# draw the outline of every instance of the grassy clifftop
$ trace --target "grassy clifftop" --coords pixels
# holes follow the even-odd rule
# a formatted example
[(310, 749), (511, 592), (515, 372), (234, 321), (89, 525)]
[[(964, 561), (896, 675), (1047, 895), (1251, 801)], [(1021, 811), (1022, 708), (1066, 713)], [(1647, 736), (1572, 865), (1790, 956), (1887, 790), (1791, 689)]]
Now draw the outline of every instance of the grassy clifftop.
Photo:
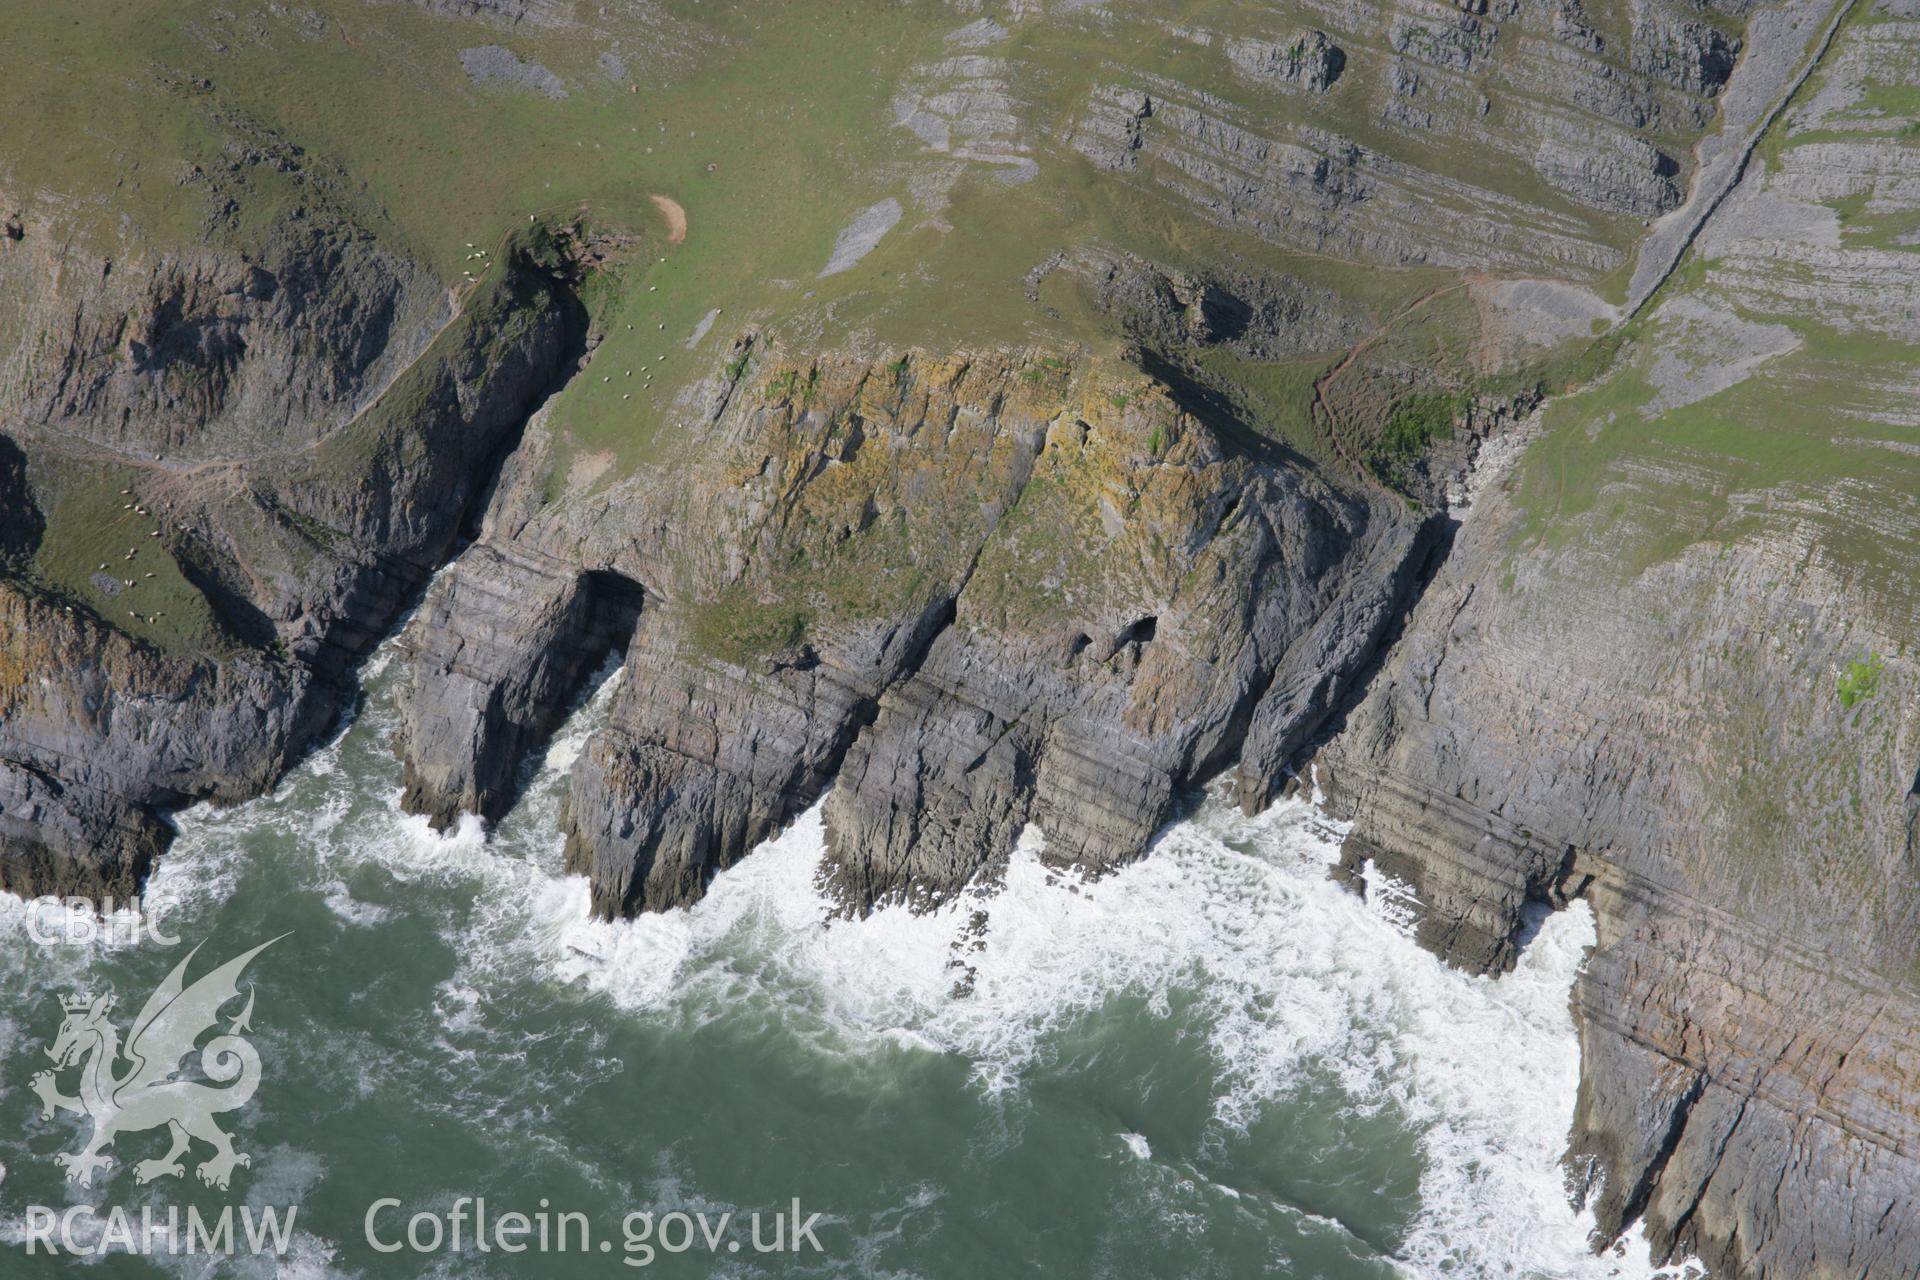
[[(1663, 83), (1623, 5), (1590, 5), (1589, 27), (1564, 32), (1537, 16), (1441, 19), (1382, 3), (1327, 36), (1324, 15), (1286, 6), (1110, 4), (977, 17), (935, 0), (814, 6), (700, 2), (544, 6), (523, 22), (451, 16), (430, 5), (329, 0), (294, 6), (113, 1), (11, 14), (0, 60), (0, 202), (19, 209), (28, 237), (56, 237), (66, 254), (135, 262), (209, 242), (252, 253), (322, 207), (457, 289), (510, 227), (577, 216), (644, 237), (596, 291), (597, 366), (555, 405), (554, 423), (567, 451), (613, 452), (620, 471), (656, 459), (681, 422), (680, 389), (713, 371), (730, 336), (749, 324), (778, 326), (800, 346), (949, 349), (1038, 340), (1111, 350), (1121, 335), (1105, 299), (1047, 267), (1088, 247), (1192, 275), (1248, 273), (1340, 299), (1349, 326), (1292, 319), (1288, 348), (1201, 364), (1211, 382), (1240, 387), (1273, 429), (1308, 441), (1311, 382), (1369, 333), (1481, 260), (1544, 263), (1584, 281), (1621, 268), (1640, 222), (1561, 156), (1576, 143), (1678, 165), (1712, 111), (1705, 89)], [(1438, 332), (1455, 320), (1434, 313), (1404, 323)]]

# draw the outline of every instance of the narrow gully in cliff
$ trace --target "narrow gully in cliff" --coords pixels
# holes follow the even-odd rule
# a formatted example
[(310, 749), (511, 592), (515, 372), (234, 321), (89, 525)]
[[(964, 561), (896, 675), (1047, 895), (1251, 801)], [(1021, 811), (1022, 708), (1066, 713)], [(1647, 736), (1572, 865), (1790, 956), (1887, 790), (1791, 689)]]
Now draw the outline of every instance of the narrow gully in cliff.
[[(1319, 749), (1339, 735), (1352, 711), (1363, 701), (1406, 630), (1413, 613), (1450, 555), (1461, 521), (1447, 512), (1434, 512), (1424, 519), (1396, 573), (1388, 608), (1369, 637), (1357, 665), (1348, 673), (1331, 673), (1334, 691), (1323, 714), (1304, 720), (1289, 741), (1286, 786), (1297, 785), (1300, 766), (1310, 760)], [(1262, 807), (1276, 798), (1275, 780), (1268, 780), (1264, 795), (1246, 794), (1242, 807)]]
[[(507, 264), (510, 305), (490, 321), (507, 328), (517, 311), (539, 307), (531, 327), (552, 323), (555, 337), (550, 361), (529, 390), (516, 377), (483, 378), (470, 413), (475, 423), (504, 422), (506, 427), (477, 433), (491, 445), (474, 457), (456, 446), (445, 455), (456, 463), (451, 484), (413, 495), (397, 492), (380, 495), (387, 502), (440, 501), (450, 488), (459, 498), (448, 519), (426, 507), (425, 533), (408, 532), (418, 546), (400, 553), (335, 528), (332, 533), (352, 548), (348, 584), (340, 598), (322, 602), (321, 616), (297, 643), (292, 661), (312, 677), (294, 682), (299, 709), (289, 733), (275, 748), (259, 783), (263, 789), (335, 735), (362, 696), (357, 672), (380, 643), (396, 633), (423, 602), (435, 574), (469, 547), (506, 463), (518, 447), (528, 423), (579, 371), (589, 347), (589, 319), (578, 294), (579, 272), (542, 262), (524, 245), (512, 251)], [(440, 344), (472, 341), (471, 334), (457, 335), (443, 328), (376, 400), (357, 411), (348, 426), (362, 431), (391, 411), (400, 431), (430, 432), (434, 406), (416, 403), (412, 380), (432, 377), (427, 364), (444, 356)], [(272, 625), (254, 602), (222, 572), (218, 543), (204, 560), (193, 553), (207, 540), (198, 533), (183, 545), (183, 573), (204, 591), (214, 613), (238, 636), (264, 636)], [(341, 477), (327, 475), (316, 450), (339, 444), (349, 427), (330, 433), (306, 461), (309, 476), (296, 469), (285, 493), (261, 487), (253, 497), (266, 511), (284, 510), (281, 523), (300, 537), (322, 524), (307, 510), (315, 501), (299, 491), (302, 481), (321, 491)], [(170, 812), (205, 796), (192, 792), (149, 800), (143, 805), (165, 824), (164, 843), (171, 843), (176, 827)], [(524, 289), (516, 276), (537, 277), (538, 288)], [(488, 394), (510, 397), (506, 405), (488, 406)], [(233, 567), (242, 580), (250, 575), (243, 561)], [(389, 410), (389, 398), (402, 404)]]
[(1696, 1074), (1687, 1087), (1674, 1100), (1666, 1124), (1652, 1150), (1620, 1203), (1619, 1218), (1622, 1225), (1639, 1222), (1648, 1208), (1664, 1173), (1686, 1130), (1689, 1116), (1705, 1090), (1707, 1081), (1704, 1074)]
[[(957, 621), (959, 600), (978, 566), (981, 549), (977, 548), (952, 589), (932, 602), (910, 623), (900, 666), (873, 695), (856, 700), (835, 728), (824, 755), (800, 789), (780, 792), (773, 820), (743, 829), (731, 844), (712, 850), (700, 869), (704, 884), (709, 886), (724, 868), (731, 866), (819, 802), (839, 778), (850, 752), (861, 735), (874, 725), (886, 695), (911, 683), (919, 674), (935, 644)], [(636, 915), (641, 909), (647, 869), (637, 864), (616, 911), (613, 901), (595, 897), (595, 914), (604, 919)], [(842, 895), (837, 907), (840, 914), (849, 918), (865, 914), (874, 904)], [(891, 650), (893, 641), (890, 635), (880, 647)], [(808, 670), (817, 670), (818, 658), (812, 658)], [(1021, 482), (1022, 490), (1031, 473), (1030, 466)], [(563, 805), (563, 815), (571, 811)]]
[[(1390, 602), (1352, 664), (1323, 673), (1327, 688), (1319, 709), (1304, 716), (1281, 741), (1276, 756), (1277, 770), (1256, 777), (1243, 771), (1239, 785), (1239, 804), (1249, 814), (1265, 808), (1298, 781), (1297, 769), (1319, 746), (1337, 734), (1347, 711), (1361, 700), (1406, 625), (1406, 621), (1448, 555), (1458, 522), (1441, 511), (1425, 517), (1405, 554), (1390, 569)], [(1257, 431), (1245, 421), (1245, 411), (1180, 359), (1143, 342), (1137, 352), (1142, 370), (1166, 386), (1175, 403), (1239, 450), (1319, 477), (1341, 492), (1350, 484), (1355, 500), (1365, 502), (1377, 483), (1342, 448), (1336, 432), (1324, 433), (1337, 458), (1350, 469), (1345, 477), (1332, 475), (1290, 446)], [(1244, 752), (1258, 706), (1290, 665), (1293, 649), (1275, 657), (1265, 680), (1249, 690), (1233, 709), (1220, 749), (1212, 757), (1191, 762), (1188, 792), (1174, 819), (1190, 810), (1211, 780), (1246, 763)], [(1221, 513), (1219, 524), (1224, 525), (1244, 500), (1243, 492)], [(1295, 649), (1312, 643), (1315, 629), (1308, 628), (1294, 641)], [(1361, 348), (1356, 347), (1341, 364), (1343, 368)]]
[[(1191, 805), (1198, 788), (1244, 755), (1257, 707), (1270, 698), (1283, 754), (1343, 704), (1430, 567), (1440, 525), (1409, 517), (1381, 497), (1330, 483), (1296, 456), (1258, 437), (1221, 401), (1198, 402), (1175, 387), (1172, 399), (1206, 444), (1167, 478), (1218, 474), (1261, 512), (1234, 501), (1181, 513), (1175, 540), (1212, 541), (1228, 512), (1253, 522), (1239, 533), (1261, 549), (1248, 572), (1277, 575), (1255, 591), (1257, 632), (1221, 661), (1217, 700), (1195, 708), (1192, 738), (1132, 737), (1128, 765), (1144, 786), (1139, 795), (1113, 796), (1088, 768), (1073, 720), (1088, 690), (1128, 688), (1133, 669), (1040, 675), (1060, 669), (990, 629), (945, 656), (955, 666), (916, 689), (976, 581), (987, 546), (1024, 502), (1060, 416), (1030, 426), (1005, 503), (938, 601), (908, 625), (908, 647), (895, 655), (899, 626), (876, 641), (887, 657), (871, 675), (848, 681), (834, 642), (803, 669), (774, 657), (768, 670), (654, 672), (669, 707), (694, 706), (738, 707), (716, 747), (704, 722), (682, 725), (676, 709), (654, 718), (631, 705), (601, 754), (589, 751), (585, 789), (569, 809), (570, 863), (596, 877), (595, 910), (605, 916), (686, 903), (706, 892), (715, 874), (820, 797), (858, 756), (858, 775), (830, 808), (828, 827), (851, 910), (870, 909), (874, 893), (943, 896), (1001, 861), (1017, 829), (1040, 811), (1042, 758), (1052, 761), (1046, 787), (1082, 788), (1089, 817), (1075, 838), (1089, 870), (1130, 862)], [(1110, 653), (1144, 651), (1166, 620), (1151, 593), (1127, 602), (1130, 618), (1096, 618)], [(762, 686), (766, 677), (811, 669), (824, 662), (837, 696), (822, 699)], [(1333, 538), (1317, 554), (1340, 567), (1307, 575), (1283, 549), (1299, 538)], [(961, 794), (985, 786), (996, 797), (983, 824), (952, 808)], [(754, 707), (782, 706), (798, 698), (800, 724), (770, 730)], [(789, 769), (766, 770), (764, 747), (728, 745), (737, 739), (802, 752)], [(514, 669), (540, 662), (538, 647), (517, 636), (501, 651)], [(427, 705), (467, 704), (471, 695), (443, 696), (430, 662), (422, 671)], [(898, 846), (909, 832), (941, 836), (924, 851)], [(904, 692), (891, 723), (878, 727), (888, 696)], [(974, 687), (981, 663), (1009, 674), (1006, 688), (989, 675)], [(932, 786), (896, 789), (931, 768), (939, 775)], [(1028, 696), (1051, 700), (1031, 719), (1020, 709)], [(804, 481), (825, 473), (816, 458), (797, 467)], [(887, 867), (871, 884), (859, 870), (877, 858)], [(1311, 675), (1306, 696), (1279, 678), (1290, 663), (1292, 683)], [(986, 775), (974, 775), (995, 754), (1007, 756)], [(986, 738), (962, 745), (978, 722)], [(438, 735), (460, 744), (466, 732)]]
[[(496, 823), (521, 800), (535, 764), (560, 728), (620, 669), (648, 603), (645, 585), (612, 569), (592, 569), (576, 573), (559, 611), (551, 641), (540, 655), (539, 687), (530, 689), (502, 682), (491, 689), (483, 722), (489, 740), (501, 745), (476, 756), (472, 811), (486, 823)], [(421, 785), (412, 757), (407, 756), (401, 805), (407, 812), (424, 814), (436, 831), (452, 827), (467, 810), (449, 803), (440, 790)]]
[(520, 448), (528, 424), (559, 396), (577, 375), (585, 370), (591, 350), (592, 321), (579, 293), (583, 280), (580, 267), (569, 270), (549, 269), (545, 273), (558, 309), (562, 327), (561, 350), (552, 378), (520, 416), (518, 427), (499, 441), (479, 470), (485, 481), (476, 488), (459, 522), (460, 542), (441, 560), (444, 565), (480, 536), (481, 523), (491, 504), (508, 460)]

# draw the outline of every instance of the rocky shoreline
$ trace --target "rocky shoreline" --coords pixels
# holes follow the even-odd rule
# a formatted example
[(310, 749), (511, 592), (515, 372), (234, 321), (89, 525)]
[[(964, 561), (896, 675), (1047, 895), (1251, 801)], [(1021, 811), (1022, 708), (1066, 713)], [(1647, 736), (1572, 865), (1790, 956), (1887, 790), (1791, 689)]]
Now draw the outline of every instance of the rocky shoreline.
[[(1764, 700), (1763, 724), (1796, 724), (1832, 758), (1861, 754), (1863, 778), (1881, 773), (1823, 676), (1836, 637), (1815, 631), (1793, 649), (1778, 644), (1782, 616), (1804, 617), (1794, 584), (1761, 585), (1774, 562), (1764, 540), (1630, 584), (1586, 577), (1577, 558), (1513, 553), (1524, 515), (1496, 484), (1466, 515), (1453, 547), (1367, 693), (1312, 761), (1332, 814), (1352, 823), (1337, 874), (1364, 893), (1368, 869), (1412, 886), (1419, 942), (1463, 968), (1497, 973), (1511, 968), (1541, 911), (1584, 898), (1598, 917), (1599, 943), (1574, 988), (1583, 1072), (1567, 1170), (1578, 1199), (1593, 1207), (1603, 1241), (1639, 1221), (1658, 1258), (1698, 1257), (1716, 1276), (1901, 1275), (1915, 1245), (1907, 1222), (1920, 1171), (1920, 1110), (1914, 1103), (1911, 895), (1835, 895), (1822, 880), (1911, 866), (1920, 849), (1920, 802), (1899, 788), (1851, 808), (1836, 794), (1782, 779), (1772, 792), (1787, 814), (1760, 843), (1710, 740), (1733, 719), (1715, 703)], [(1762, 680), (1708, 658), (1714, 645), (1753, 645), (1783, 669)], [(1772, 872), (1756, 882), (1740, 865), (1765, 851)], [(1646, 663), (1658, 652), (1701, 655), (1677, 668)]]

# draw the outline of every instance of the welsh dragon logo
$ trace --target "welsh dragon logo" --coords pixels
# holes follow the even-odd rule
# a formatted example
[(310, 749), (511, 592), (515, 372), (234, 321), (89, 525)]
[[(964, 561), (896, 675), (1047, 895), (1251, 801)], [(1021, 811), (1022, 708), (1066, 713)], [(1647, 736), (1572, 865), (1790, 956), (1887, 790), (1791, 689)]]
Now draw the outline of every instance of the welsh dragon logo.
[[(258, 1052), (241, 1034), (249, 1030), (254, 1000), (250, 986), (244, 1008), (230, 1021), (226, 1031), (196, 1046), (203, 1033), (216, 1027), (221, 1008), (240, 995), (236, 982), (246, 965), (277, 938), (241, 954), (187, 986), (184, 975), (200, 946), (196, 946), (153, 992), (129, 1028), (124, 1048), (117, 1027), (107, 1018), (115, 1000), (112, 994), (68, 996), (62, 1002), (65, 1018), (48, 1054), (56, 1069), (37, 1073), (31, 1083), (41, 1099), (43, 1119), (65, 1110), (91, 1118), (92, 1131), (81, 1151), (56, 1156), (70, 1182), (90, 1187), (94, 1173), (114, 1163), (105, 1152), (121, 1134), (167, 1127), (172, 1145), (163, 1157), (138, 1161), (133, 1168), (137, 1183), (184, 1175), (182, 1161), (195, 1139), (211, 1146), (215, 1153), (196, 1168), (197, 1177), (208, 1186), (227, 1189), (234, 1167), (250, 1165), (250, 1156), (237, 1151), (214, 1117), (241, 1107), (254, 1095), (262, 1073)], [(57, 1073), (79, 1066), (76, 1095), (60, 1093)], [(201, 1072), (212, 1084), (177, 1078), (196, 1051)]]

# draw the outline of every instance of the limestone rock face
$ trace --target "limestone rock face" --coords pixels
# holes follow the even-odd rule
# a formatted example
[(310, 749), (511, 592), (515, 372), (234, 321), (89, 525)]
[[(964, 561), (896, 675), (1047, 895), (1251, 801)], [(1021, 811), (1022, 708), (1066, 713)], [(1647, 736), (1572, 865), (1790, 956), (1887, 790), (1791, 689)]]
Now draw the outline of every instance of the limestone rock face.
[(171, 833), (157, 811), (202, 799), (233, 803), (266, 789), (288, 762), (288, 753), (332, 718), (330, 700), (315, 696), (313, 672), (267, 661), (163, 657), (95, 619), (78, 617), (26, 593), (0, 591), (0, 818), (0, 887), (24, 895), (132, 898)]
[(1580, 136), (1564, 139), (1542, 138), (1534, 163), (1541, 177), (1555, 188), (1591, 207), (1644, 217), (1658, 216), (1680, 205), (1682, 194), (1675, 180), (1679, 168), (1675, 162), (1642, 139)]
[[(403, 805), (438, 824), (508, 811), (527, 763), (600, 671), (621, 664), (604, 721), (576, 759), (563, 818), (568, 860), (604, 917), (682, 907), (801, 810), (828, 796), (825, 881), (846, 911), (938, 902), (996, 871), (1029, 825), (1055, 864), (1096, 874), (1142, 854), (1197, 786), (1225, 772), (1250, 810), (1271, 803), (1309, 763), (1350, 830), (1339, 873), (1360, 888), (1367, 864), (1412, 886), (1423, 944), (1476, 971), (1510, 967), (1540, 910), (1586, 899), (1601, 933), (1575, 994), (1584, 1068), (1568, 1173), (1608, 1238), (1639, 1220), (1658, 1253), (1752, 1280), (1914, 1275), (1919, 1164), (1920, 725), (1911, 638), (1920, 633), (1916, 231), (1910, 83), (1920, 32), (1906, 1), (1328, 0), (1194, 6), (953, 2), (865, 105), (886, 154), (846, 206), (899, 212), (876, 255), (824, 281), (785, 275), (646, 355), (654, 415), (552, 426), (538, 408), (596, 341), (579, 276), (534, 218), (444, 291), (391, 180), (333, 170), (199, 80), (154, 91), (197, 95), (222, 148), (167, 174), (206, 223), (109, 258), (73, 231), (91, 215), (56, 192), (0, 192), (0, 890), (127, 897), (167, 845), (169, 810), (260, 795), (347, 704), (353, 667), (415, 602), (398, 684)], [(752, 38), (642, 3), (421, 0), (450, 93), (521, 112), (672, 92)], [(1627, 324), (1617, 360), (1523, 425), (1540, 393), (1499, 379)], [(985, 263), (947, 296), (967, 340), (881, 339), (963, 242)], [(1441, 387), (1472, 402), (1390, 469), (1367, 465), (1407, 392)], [(359, 36), (277, 7), (306, 40)], [(1044, 209), (1027, 256), (1003, 223)], [(688, 207), (696, 239), (728, 221)]]
[[(1714, 1273), (1756, 1277), (1907, 1276), (1920, 1246), (1910, 1223), (1920, 1179), (1920, 1106), (1913, 1026), (1919, 999), (1920, 713), (1910, 643), (1920, 612), (1907, 567), (1920, 555), (1912, 439), (1910, 264), (1887, 256), (1885, 236), (1905, 234), (1904, 178), (1885, 151), (1885, 132), (1906, 127), (1869, 106), (1867, 87), (1920, 50), (1920, 25), (1907, 18), (1836, 29), (1831, 12), (1791, 16), (1826, 53), (1779, 125), (1778, 161), (1748, 164), (1694, 225), (1703, 266), (1652, 296), (1639, 346), (1595, 393), (1549, 408), (1541, 452), (1478, 500), (1368, 693), (1315, 763), (1336, 809), (1354, 820), (1342, 864), (1355, 882), (1366, 863), (1413, 886), (1422, 942), (1469, 968), (1504, 969), (1526, 940), (1531, 909), (1585, 897), (1598, 916), (1599, 944), (1575, 987), (1583, 1072), (1569, 1170), (1607, 1235), (1640, 1220), (1659, 1257), (1698, 1256)], [(1791, 443), (1797, 464), (1760, 474), (1753, 448)], [(1844, 366), (1848, 392), (1836, 398), (1827, 379)]]
[[(1694, 554), (1633, 584), (1586, 581), (1573, 558), (1507, 558), (1519, 516), (1493, 499), (1470, 520), (1374, 685), (1315, 767), (1336, 811), (1354, 819), (1342, 865), (1358, 887), (1365, 863), (1411, 884), (1421, 905), (1420, 941), (1467, 968), (1503, 970), (1525, 940), (1528, 907), (1586, 896), (1600, 917), (1600, 946), (1575, 988), (1584, 1064), (1572, 1172), (1591, 1181), (1600, 1228), (1610, 1234), (1643, 1217), (1657, 1252), (1691, 1253), (1739, 1275), (1834, 1275), (1870, 1256), (1869, 1274), (1897, 1274), (1912, 1245), (1899, 1221), (1913, 1197), (1920, 1114), (1911, 1087), (1915, 896), (1906, 886), (1915, 852), (1911, 762), (1884, 762), (1831, 692), (1836, 649), (1852, 651), (1844, 633), (1788, 620), (1840, 616), (1802, 581), (1768, 584), (1783, 548), (1759, 542), (1735, 548), (1732, 561)], [(1815, 1213), (1827, 1186), (1850, 1185), (1848, 1215)], [(1829, 891), (1834, 876), (1888, 886), (1864, 899)], [(1782, 759), (1821, 759), (1816, 776), (1782, 776), (1770, 766)], [(1910, 708), (1896, 708), (1903, 738), (1920, 730)], [(1766, 654), (1751, 668), (1726, 658)]]
[(1688, 184), (1689, 140), (1709, 125), (1742, 43), (1690, 7), (1637, 0), (1602, 19), (1621, 33), (1609, 39), (1577, 0), (1550, 6), (1499, 3), (1444, 6), (1351, 0), (1309, 6), (1315, 26), (1283, 34), (1176, 30), (1217, 58), (1242, 92), (1231, 97), (1196, 76), (1149, 75), (1098, 83), (1072, 126), (1071, 143), (1099, 168), (1154, 190), (1198, 216), (1281, 246), (1379, 264), (1465, 266), (1590, 281), (1623, 265), (1641, 223), (1675, 208)]
[(576, 7), (557, 0), (412, 0), (416, 4), (432, 12), (458, 18), (473, 19), (510, 27), (524, 24), (537, 27), (556, 27), (569, 25), (574, 19)]
[(1325, 93), (1339, 77), (1345, 65), (1346, 55), (1323, 31), (1311, 30), (1284, 41), (1236, 40), (1228, 46), (1229, 59), (1239, 72), (1255, 82), (1317, 93)]
[[(1236, 455), (1197, 422), (1184, 421), (1158, 454), (1108, 427), (1063, 424), (1053, 432), (1014, 511), (993, 531), (957, 603), (956, 614), (912, 677), (882, 697), (874, 723), (855, 742), (828, 808), (831, 879), (856, 906), (894, 898), (935, 899), (1003, 860), (1029, 822), (1045, 835), (1049, 860), (1097, 872), (1134, 858), (1175, 811), (1179, 795), (1233, 757), (1252, 719), (1277, 715), (1288, 732), (1311, 729), (1331, 710), (1322, 700), (1285, 698), (1276, 691), (1357, 665), (1373, 638), (1357, 618), (1389, 614), (1420, 537), (1419, 521), (1326, 487), (1278, 460)], [(1321, 628), (1340, 632), (1329, 653), (1301, 640)]]
[(1633, 7), (1634, 23), (1632, 69), (1691, 93), (1708, 96), (1718, 93), (1726, 84), (1738, 57), (1741, 42), (1708, 23), (1666, 10), (1649, 0), (1637, 0)]
[(403, 807), (429, 814), (435, 828), (445, 829), (463, 811), (498, 820), (516, 795), (514, 774), (533, 745), (550, 734), (569, 710), (572, 693), (596, 665), (624, 650), (644, 602), (638, 586), (611, 574), (588, 574), (511, 544), (490, 543), (473, 549), (458, 560), (407, 634), (415, 646), (409, 668), (416, 680), (399, 695), (409, 712), (401, 753), (407, 765)]
[[(251, 253), (206, 249), (184, 251), (158, 262), (94, 260), (88, 272), (62, 260), (57, 246), (36, 238), (0, 257), (0, 282), (24, 308), (0, 357), (9, 411), (17, 420), (114, 450), (179, 459), (248, 456), (304, 445), (369, 401), (448, 318), (446, 303), (416, 264), (379, 248), (350, 226), (310, 224)], [(324, 344), (303, 344), (293, 336), (304, 330)]]

